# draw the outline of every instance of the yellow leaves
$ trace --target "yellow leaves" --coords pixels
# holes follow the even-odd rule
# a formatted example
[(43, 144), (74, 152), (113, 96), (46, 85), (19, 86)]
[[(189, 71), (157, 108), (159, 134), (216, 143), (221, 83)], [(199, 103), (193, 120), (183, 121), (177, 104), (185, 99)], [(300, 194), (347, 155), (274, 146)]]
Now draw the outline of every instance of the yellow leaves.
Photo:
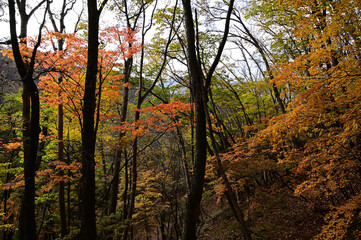
[(167, 185), (172, 183), (169, 175), (163, 172), (159, 172), (152, 170), (147, 170), (139, 172), (139, 178), (137, 190), (139, 193), (136, 198), (135, 207), (137, 210), (134, 216), (135, 220), (136, 218), (135, 224), (139, 224), (146, 219), (151, 224), (157, 224), (155, 219), (160, 213), (168, 211), (170, 203), (164, 199), (167, 196), (163, 196), (162, 192), (166, 191)]
[(3, 232), (11, 231), (15, 231), (16, 227), (15, 228), (15, 224), (0, 224), (0, 231), (5, 231)]

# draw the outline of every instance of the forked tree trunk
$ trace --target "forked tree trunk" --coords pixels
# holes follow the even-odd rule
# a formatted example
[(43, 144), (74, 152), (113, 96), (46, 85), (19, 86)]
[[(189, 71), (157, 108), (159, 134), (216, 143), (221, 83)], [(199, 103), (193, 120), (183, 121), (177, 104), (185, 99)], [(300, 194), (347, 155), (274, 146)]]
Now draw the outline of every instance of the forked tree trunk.
[[(24, 167), (24, 177), (25, 183), (24, 192), (20, 208), (19, 221), (19, 239), (32, 240), (37, 239), (35, 213), (35, 176), (38, 164), (37, 163), (37, 158), (39, 139), (40, 127), (39, 125), (40, 113), (39, 93), (37, 87), (32, 78), (34, 67), (36, 52), (39, 46), (41, 37), (40, 31), (39, 32), (38, 42), (35, 46), (31, 57), (30, 64), (26, 65), (23, 61), (22, 56), (20, 52), (16, 30), (15, 13), (15, 4), (14, 0), (9, 0), (10, 31), (14, 58), (17, 68), (23, 84), (23, 135)], [(31, 14), (27, 15), (25, 9), (26, 11), (25, 1), (18, 1), (18, 5), (21, 17), (21, 32), (20, 37), (26, 37), (27, 31), (27, 24)], [(44, 24), (45, 16), (40, 28), (41, 31)], [(44, 1), (43, 1), (37, 6), (40, 6)], [(33, 10), (35, 11), (37, 7)]]
[(221, 57), (228, 36), (231, 13), (232, 13), (233, 9), (234, 0), (230, 0), (227, 14), (224, 32), (222, 40), (219, 45), (215, 58), (208, 72), (206, 77), (204, 77), (201, 67), (197, 58), (195, 43), (195, 32), (193, 22), (191, 2), (190, 0), (183, 0), (184, 24), (186, 33), (187, 47), (187, 58), (188, 70), (191, 82), (191, 91), (195, 106), (195, 160), (190, 192), (188, 195), (186, 206), (184, 219), (183, 240), (193, 240), (197, 238), (196, 231), (200, 210), (200, 205), (202, 197), (205, 172), (207, 148), (206, 129), (206, 102), (207, 90), (211, 84), (211, 79), (214, 72)]

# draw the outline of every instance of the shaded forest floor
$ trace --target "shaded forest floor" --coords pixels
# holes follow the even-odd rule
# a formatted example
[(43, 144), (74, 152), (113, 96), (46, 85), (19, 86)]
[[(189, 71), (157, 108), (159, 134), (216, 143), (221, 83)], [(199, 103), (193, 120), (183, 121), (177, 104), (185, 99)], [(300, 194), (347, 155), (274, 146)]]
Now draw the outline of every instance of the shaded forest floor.
[[(303, 198), (295, 197), (290, 190), (275, 185), (272, 187), (259, 187), (250, 200), (250, 204), (246, 203), (245, 210), (246, 216), (251, 230), (255, 239), (300, 239), (311, 239), (320, 232), (323, 224), (323, 216), (319, 213), (315, 212)], [(215, 199), (208, 198), (203, 205), (203, 226), (201, 236), (201, 240), (212, 239), (217, 240), (242, 239), (240, 228), (231, 211), (225, 198), (218, 205)]]

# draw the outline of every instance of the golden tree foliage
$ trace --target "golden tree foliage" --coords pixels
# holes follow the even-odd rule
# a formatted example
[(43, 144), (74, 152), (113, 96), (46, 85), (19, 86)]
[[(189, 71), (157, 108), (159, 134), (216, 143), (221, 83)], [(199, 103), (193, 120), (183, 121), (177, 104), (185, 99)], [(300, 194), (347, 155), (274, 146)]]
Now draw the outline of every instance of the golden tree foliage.
[(314, 1), (310, 3), (302, 1), (282, 1), (282, 8), (293, 8), (297, 13), (297, 24), (293, 31), (294, 36), (303, 41), (307, 39), (309, 51), (288, 63), (277, 66), (279, 72), (274, 81), (281, 86), (287, 84), (291, 86), (295, 94), (288, 113), (273, 120), (268, 129), (261, 133), (269, 136), (274, 150), (278, 152), (280, 162), (296, 162), (295, 171), (299, 174), (307, 175), (308, 179), (296, 188), (296, 195), (309, 192), (313, 195), (333, 195), (336, 190), (347, 188), (354, 180), (359, 179), (360, 155), (360, 104), (361, 97), (360, 44), (359, 31), (361, 24), (358, 14), (360, 1)]
[[(245, 144), (236, 145), (233, 150), (223, 155), (223, 160), (228, 172), (235, 180), (244, 185), (253, 177), (260, 176), (262, 171), (291, 172), (294, 194), (309, 200), (315, 210), (329, 212), (325, 218), (326, 224), (318, 237), (320, 239), (350, 239), (351, 236), (359, 239), (360, 190), (358, 186), (361, 182), (361, 42), (360, 34), (361, 28), (360, 10), (361, 1), (306, 1), (298, 0), (294, 1), (281, 0), (272, 2), (274, 8), (281, 12), (292, 12), (294, 21), (283, 23), (292, 27), (291, 38), (305, 46), (298, 56), (285, 58), (279, 63), (273, 66), (275, 76), (272, 82), (282, 89), (287, 88), (290, 92), (291, 100), (286, 113), (272, 118), (266, 128), (260, 131)], [(259, 6), (269, 6), (269, 1), (262, 1)], [(282, 22), (281, 13), (278, 21)]]

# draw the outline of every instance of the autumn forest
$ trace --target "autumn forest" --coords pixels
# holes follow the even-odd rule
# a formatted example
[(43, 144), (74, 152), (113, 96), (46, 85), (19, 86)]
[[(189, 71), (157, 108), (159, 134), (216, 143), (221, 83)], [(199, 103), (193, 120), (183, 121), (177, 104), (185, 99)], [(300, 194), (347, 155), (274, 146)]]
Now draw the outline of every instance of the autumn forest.
[(120, 240), (297, 239), (361, 239), (361, 0), (113, 0), (0, 0), (0, 73), (0, 240), (73, 240)]

